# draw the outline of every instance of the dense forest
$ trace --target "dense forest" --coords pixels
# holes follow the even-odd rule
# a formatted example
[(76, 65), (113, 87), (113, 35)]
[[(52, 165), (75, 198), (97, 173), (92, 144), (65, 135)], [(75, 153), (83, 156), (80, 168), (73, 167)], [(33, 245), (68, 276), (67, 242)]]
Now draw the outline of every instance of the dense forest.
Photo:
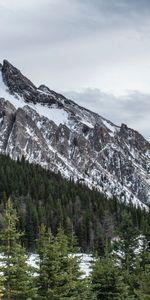
[(22, 232), (17, 230), (18, 216), (10, 198), (6, 203), (3, 217), (4, 223), (0, 233), (0, 299), (9, 300), (89, 300), (150, 300), (150, 230), (144, 236), (140, 235), (139, 230), (134, 226), (130, 216), (126, 213), (122, 216), (122, 220), (116, 232), (117, 235), (110, 245), (106, 241), (104, 254), (100, 256), (95, 256), (91, 265), (90, 273), (87, 277), (83, 276), (80, 266), (80, 256), (76, 255), (78, 250), (76, 237), (72, 234), (71, 238), (66, 235), (62, 227), (57, 228), (57, 232), (54, 236), (49, 228), (48, 231), (43, 223), (39, 228), (38, 237), (36, 244), (36, 253), (38, 258), (37, 263), (34, 267), (28, 264), (27, 257), (27, 251), (23, 246), (21, 240)]
[(27, 249), (34, 251), (35, 246), (35, 242), (38, 236), (38, 230), (41, 223), (45, 224), (46, 228), (50, 228), (55, 235), (57, 229), (61, 225), (64, 229), (66, 234), (70, 234), (74, 232), (78, 239), (79, 245), (82, 251), (91, 252), (97, 251), (101, 255), (104, 251), (106, 239), (109, 242), (116, 233), (116, 229), (120, 224), (125, 211), (131, 218), (134, 226), (139, 229), (142, 233), (146, 233), (150, 223), (149, 213), (139, 208), (135, 208), (132, 203), (128, 204), (119, 202), (116, 197), (109, 199), (101, 193), (95, 190), (91, 190), (79, 182), (75, 184), (72, 180), (68, 181), (61, 177), (61, 175), (50, 172), (37, 165), (29, 164), (23, 157), (21, 161), (13, 161), (8, 156), (0, 155), (0, 227), (3, 228), (3, 214), (7, 200), (10, 196), (19, 217), (18, 229), (24, 232), (22, 240)]

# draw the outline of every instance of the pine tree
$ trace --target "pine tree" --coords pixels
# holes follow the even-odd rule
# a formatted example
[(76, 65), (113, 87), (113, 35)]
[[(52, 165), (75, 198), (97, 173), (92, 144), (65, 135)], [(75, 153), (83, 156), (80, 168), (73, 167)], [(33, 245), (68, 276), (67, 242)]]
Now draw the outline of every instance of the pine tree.
[(55, 279), (54, 277), (56, 269), (57, 261), (56, 253), (54, 250), (54, 237), (49, 229), (48, 235), (45, 227), (43, 224), (40, 226), (39, 233), (39, 237), (37, 243), (37, 252), (39, 256), (39, 275), (37, 279), (37, 283), (39, 299), (48, 299), (48, 296), (50, 288), (52, 289), (55, 283)]
[(40, 265), (38, 281), (38, 285), (39, 299), (43, 299), (70, 300), (75, 300), (86, 299), (87, 295), (87, 286), (85, 280), (81, 278), (81, 274), (79, 264), (79, 258), (74, 255), (69, 255), (69, 250), (68, 239), (63, 230), (60, 228), (55, 238), (49, 230), (48, 235), (46, 238), (45, 227), (41, 227), (40, 234), (38, 242), (38, 251), (40, 258)]
[(134, 227), (133, 223), (129, 214), (124, 214), (122, 220), (122, 221), (117, 231), (118, 236), (117, 237), (115, 241), (113, 241), (113, 256), (115, 260), (115, 263), (118, 264), (122, 271), (124, 275), (124, 281), (129, 287), (129, 296), (133, 299), (138, 299), (137, 296), (136, 292), (139, 288), (138, 275), (142, 270), (140, 269), (139, 260), (139, 255), (137, 254), (137, 250), (139, 247), (139, 231)]
[[(80, 257), (79, 257), (74, 254), (74, 250), (77, 250), (77, 245), (76, 240), (74, 235), (72, 235), (72, 239), (71, 246), (72, 253), (71, 254), (69, 253), (70, 249), (70, 245), (68, 243), (68, 237), (64, 234), (64, 230), (60, 227), (56, 236), (56, 247), (59, 254), (59, 268), (60, 270), (58, 275), (57, 276), (57, 282), (56, 293), (62, 296), (58, 299), (64, 300), (68, 299), (75, 300), (86, 299), (88, 290), (86, 284), (87, 284), (86, 280), (85, 280), (81, 278), (82, 274), (79, 264), (80, 264)], [(62, 287), (62, 282), (64, 283)], [(75, 246), (75, 248), (72, 247)]]
[(128, 286), (124, 284), (122, 275), (119, 268), (115, 265), (112, 259), (112, 258), (105, 256), (107, 257), (100, 258), (96, 260), (93, 266), (92, 274), (91, 279), (91, 288), (94, 294), (95, 300), (124, 300), (129, 299), (128, 296)]
[(2, 230), (0, 237), (2, 242), (1, 251), (1, 265), (0, 270), (1, 274), (0, 279), (3, 283), (4, 287), (3, 292), (3, 299), (11, 300), (10, 299), (21, 300), (19, 299), (25, 300), (30, 297), (33, 299), (35, 294), (35, 290), (32, 285), (32, 279), (30, 271), (30, 268), (27, 263), (27, 257), (24, 249), (19, 242), (21, 235), (17, 230), (16, 227), (18, 220), (15, 209), (14, 209), (10, 199), (9, 199), (7, 203), (4, 218), (4, 227)]
[(140, 287), (138, 292), (137, 293), (139, 297), (140, 300), (150, 300), (150, 272), (143, 272), (140, 278)]
[(132, 273), (136, 265), (136, 257), (137, 259), (136, 251), (139, 246), (139, 231), (135, 228), (129, 215), (124, 213), (122, 221), (117, 231), (117, 237), (113, 242), (114, 257), (116, 258), (116, 262), (121, 266), (121, 268), (129, 273)]
[(137, 274), (137, 279), (139, 283), (139, 287), (136, 291), (136, 293), (138, 297), (139, 300), (149, 300), (150, 298), (150, 253), (147, 252), (146, 258), (147, 257), (145, 266), (144, 267), (144, 271), (142, 267), (138, 275)]

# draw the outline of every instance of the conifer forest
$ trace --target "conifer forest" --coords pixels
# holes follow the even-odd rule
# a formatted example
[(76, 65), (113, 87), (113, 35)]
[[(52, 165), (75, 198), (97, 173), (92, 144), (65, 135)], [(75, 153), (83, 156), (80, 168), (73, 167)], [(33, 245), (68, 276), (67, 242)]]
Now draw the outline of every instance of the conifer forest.
[[(19, 161), (13, 161), (8, 156), (0, 155), (0, 162), (0, 278), (0, 298), (7, 300), (48, 299), (63, 300), (86, 299), (90, 300), (127, 299), (135, 299), (146, 300), (150, 299), (150, 230), (149, 211), (117, 200), (117, 198), (110, 199), (95, 190), (90, 190), (84, 185), (63, 179), (60, 174), (55, 174), (36, 165), (30, 164), (23, 158)], [(84, 276), (80, 266), (80, 253), (90, 253), (92, 257), (89, 276)], [(35, 253), (38, 258), (36, 266), (28, 264), (28, 258), (31, 253)]]

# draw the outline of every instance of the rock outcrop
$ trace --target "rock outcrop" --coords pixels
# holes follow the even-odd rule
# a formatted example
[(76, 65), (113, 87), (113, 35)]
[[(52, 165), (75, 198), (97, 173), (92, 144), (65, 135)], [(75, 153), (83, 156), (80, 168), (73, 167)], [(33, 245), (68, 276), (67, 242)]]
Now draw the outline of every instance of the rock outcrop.
[(125, 201), (131, 201), (135, 204), (150, 204), (150, 143), (144, 139), (144, 137), (136, 131), (127, 127), (125, 124), (118, 126), (98, 115), (78, 105), (72, 101), (42, 85), (38, 88), (17, 69), (11, 65), (7, 60), (3, 64), (0, 68), (0, 152), (8, 154), (14, 159), (20, 158), (24, 155), (30, 162), (37, 163), (56, 172), (60, 171), (65, 178), (72, 178), (76, 181), (80, 181), (105, 193), (109, 196), (116, 195)]

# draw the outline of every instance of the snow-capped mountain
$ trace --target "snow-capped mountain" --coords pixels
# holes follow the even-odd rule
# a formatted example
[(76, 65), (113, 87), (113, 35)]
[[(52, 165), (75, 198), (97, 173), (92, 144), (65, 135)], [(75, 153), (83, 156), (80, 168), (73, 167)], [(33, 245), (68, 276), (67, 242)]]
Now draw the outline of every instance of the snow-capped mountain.
[(98, 115), (78, 105), (74, 102), (55, 92), (43, 85), (37, 88), (32, 82), (22, 75), (20, 71), (10, 64), (8, 61), (4, 60), (3, 65), (0, 65), (0, 153), (8, 154), (14, 159), (21, 158), (23, 154), (26, 159), (56, 172), (60, 171), (63, 176), (67, 178), (73, 178), (80, 181), (105, 193), (109, 196), (116, 195), (123, 200), (130, 201), (141, 205), (150, 203), (150, 143), (144, 139), (144, 137), (134, 130), (129, 128), (124, 124), (118, 126)]

